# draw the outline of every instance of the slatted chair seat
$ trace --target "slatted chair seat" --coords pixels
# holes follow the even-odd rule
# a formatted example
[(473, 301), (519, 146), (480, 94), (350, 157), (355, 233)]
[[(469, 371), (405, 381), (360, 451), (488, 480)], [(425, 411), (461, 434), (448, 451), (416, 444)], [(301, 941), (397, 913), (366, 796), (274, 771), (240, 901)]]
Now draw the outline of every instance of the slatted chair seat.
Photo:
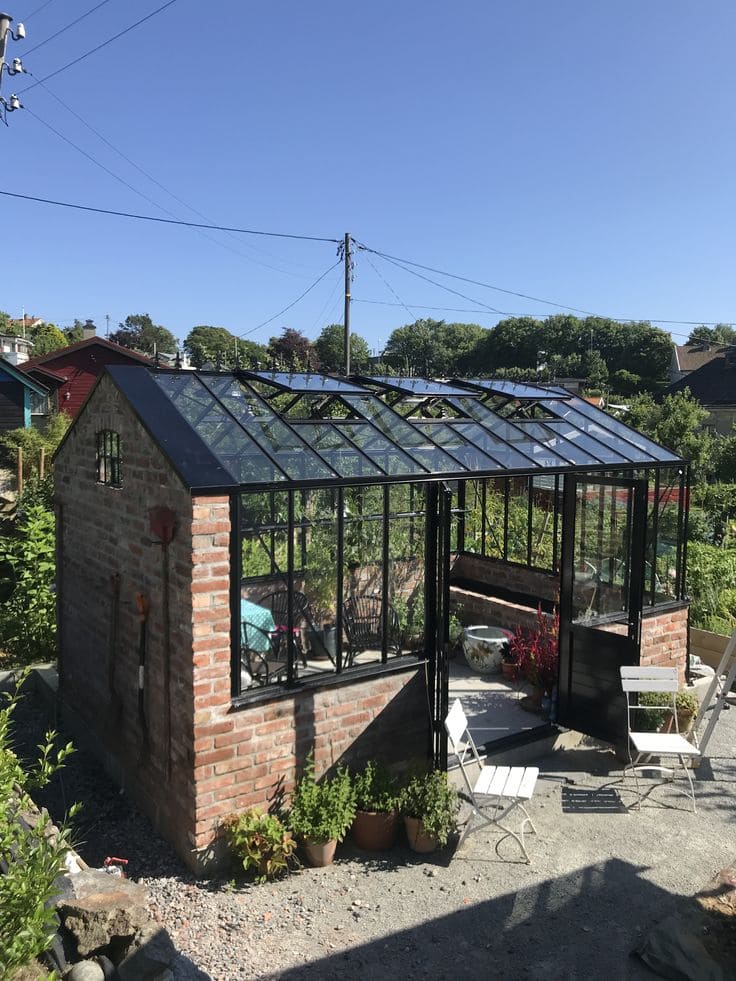
[[(539, 774), (539, 767), (521, 767), (484, 765), (468, 728), (468, 721), (460, 701), (456, 698), (445, 720), (445, 726), (453, 751), (457, 757), (468, 792), (472, 810), (460, 840), (460, 844), (469, 833), (490, 825), (498, 828), (515, 839), (519, 845), (527, 863), (531, 862), (525, 845), (524, 836), (526, 825), (536, 834), (536, 829), (522, 802), (532, 800)], [(501, 823), (518, 807), (523, 816), (518, 833)], [(473, 784), (470, 779), (466, 767), (466, 761), (477, 764), (480, 772)], [(470, 827), (477, 817), (476, 827)], [(498, 841), (495, 848), (498, 854)]]
[[(689, 785), (689, 792), (683, 791), (692, 799), (693, 812), (697, 813), (695, 793), (691, 772), (686, 761), (701, 757), (700, 749), (679, 733), (676, 706), (676, 696), (679, 686), (678, 672), (675, 667), (625, 666), (620, 668), (622, 684), (627, 704), (627, 722), (630, 762), (624, 769), (624, 777), (630, 772), (634, 776), (638, 800), (637, 805), (640, 810), (642, 793), (639, 783), (639, 774), (644, 771), (659, 772), (663, 776), (674, 777), (675, 771), (672, 766), (663, 765), (660, 759), (653, 761), (651, 757), (674, 757), (679, 761)], [(637, 712), (653, 710), (651, 705), (640, 705), (632, 700), (632, 696), (637, 696), (642, 692), (656, 692), (662, 696), (661, 705), (654, 707), (670, 711), (675, 732), (652, 732), (637, 730), (634, 721)]]

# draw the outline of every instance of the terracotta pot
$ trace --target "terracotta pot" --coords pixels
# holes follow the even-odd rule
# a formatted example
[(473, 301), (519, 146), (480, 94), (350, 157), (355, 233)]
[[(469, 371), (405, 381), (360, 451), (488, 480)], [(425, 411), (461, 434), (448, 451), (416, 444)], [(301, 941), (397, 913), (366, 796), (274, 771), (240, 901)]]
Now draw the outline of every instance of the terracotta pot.
[(502, 675), (504, 679), (512, 682), (518, 680), (519, 673), (519, 669), (517, 664), (513, 662), (502, 661), (501, 668)]
[(391, 813), (362, 811), (358, 809), (352, 827), (352, 833), (355, 844), (360, 848), (371, 851), (381, 851), (390, 849), (395, 843), (398, 831), (398, 816), (395, 812)]
[(430, 853), (436, 850), (438, 846), (438, 841), (434, 838), (424, 832), (423, 826), (421, 820), (413, 817), (405, 816), (404, 821), (408, 840), (411, 848), (418, 853)]
[(309, 839), (304, 839), (302, 844), (307, 860), (312, 867), (323, 867), (332, 864), (337, 844), (337, 840), (333, 839), (326, 841), (316, 841)]
[(531, 693), (520, 700), (519, 705), (523, 710), (537, 713), (541, 711), (542, 702), (544, 697), (544, 690), (540, 687), (534, 686)]

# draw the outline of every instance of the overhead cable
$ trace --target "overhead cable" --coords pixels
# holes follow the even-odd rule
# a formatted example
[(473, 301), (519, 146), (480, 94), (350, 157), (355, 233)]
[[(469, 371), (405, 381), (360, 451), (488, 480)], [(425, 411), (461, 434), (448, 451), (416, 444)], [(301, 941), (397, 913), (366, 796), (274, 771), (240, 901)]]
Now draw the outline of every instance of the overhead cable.
[(24, 58), (31, 54), (72, 28), (109, 2), (111, 0), (102, 0), (98, 4), (63, 27), (54, 34), (39, 43), (22, 54)]
[(336, 244), (342, 243), (342, 239), (243, 228), (204, 223), (199, 223), (102, 208), (24, 194), (0, 189), (0, 195), (8, 197), (88, 212), (145, 221), (186, 227), (199, 228), (259, 236)]
[(95, 47), (79, 56), (60, 68), (43, 77), (43, 78), (34, 82), (17, 94), (19, 95), (30, 90), (42, 82), (45, 82), (79, 63), (83, 60), (117, 40), (174, 4), (178, 0), (169, 0), (150, 13), (123, 30), (99, 44)]
[(24, 22), (28, 21), (38, 13), (47, 7), (54, 0), (47, 0), (29, 14), (24, 16)]
[(237, 335), (241, 338), (245, 337), (268, 325), (293, 307), (305, 297), (310, 292), (334, 269), (344, 261), (340, 258), (324, 272), (301, 294), (292, 302), (268, 319), (259, 324), (255, 327), (239, 335)]

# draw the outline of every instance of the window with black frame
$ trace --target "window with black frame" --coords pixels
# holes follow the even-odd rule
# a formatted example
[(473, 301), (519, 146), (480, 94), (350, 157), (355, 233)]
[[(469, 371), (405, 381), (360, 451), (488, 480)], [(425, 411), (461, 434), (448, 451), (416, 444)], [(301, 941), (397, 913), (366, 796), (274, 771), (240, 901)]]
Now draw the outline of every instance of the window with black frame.
[(121, 439), (117, 432), (110, 430), (103, 430), (96, 433), (96, 465), (97, 481), (108, 486), (118, 488), (122, 485)]

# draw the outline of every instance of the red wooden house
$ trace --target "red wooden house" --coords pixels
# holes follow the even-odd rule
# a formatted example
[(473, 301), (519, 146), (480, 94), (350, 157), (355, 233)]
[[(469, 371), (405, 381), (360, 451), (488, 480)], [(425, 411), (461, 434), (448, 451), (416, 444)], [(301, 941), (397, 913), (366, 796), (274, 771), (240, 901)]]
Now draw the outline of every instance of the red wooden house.
[(152, 364), (151, 359), (103, 338), (94, 336), (47, 354), (33, 358), (18, 366), (25, 374), (50, 390), (51, 408), (75, 417), (100, 374), (110, 365)]

